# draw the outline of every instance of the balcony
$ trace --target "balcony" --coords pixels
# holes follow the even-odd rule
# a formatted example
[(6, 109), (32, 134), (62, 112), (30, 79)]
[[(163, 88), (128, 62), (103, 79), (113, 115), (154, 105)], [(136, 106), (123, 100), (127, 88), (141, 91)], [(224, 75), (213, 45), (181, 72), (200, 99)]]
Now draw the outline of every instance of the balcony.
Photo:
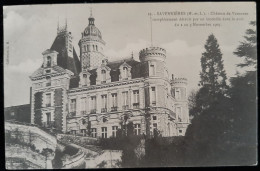
[(103, 113), (107, 112), (107, 108), (101, 108), (101, 113)]
[(88, 113), (85, 111), (81, 111), (81, 115), (86, 115)]
[(123, 105), (123, 110), (128, 110), (129, 108), (129, 106), (127, 105)]
[(118, 108), (116, 105), (115, 107), (111, 107), (111, 112), (117, 111), (117, 107)]
[(42, 126), (43, 124), (43, 127), (47, 128), (54, 127), (54, 121), (46, 121), (48, 122), (43, 122)]
[(90, 114), (95, 114), (96, 113), (96, 109), (91, 109)]
[(135, 109), (139, 108), (139, 103), (133, 103), (133, 109)]
[(47, 106), (45, 107), (51, 107), (51, 104), (49, 103), (45, 105)]

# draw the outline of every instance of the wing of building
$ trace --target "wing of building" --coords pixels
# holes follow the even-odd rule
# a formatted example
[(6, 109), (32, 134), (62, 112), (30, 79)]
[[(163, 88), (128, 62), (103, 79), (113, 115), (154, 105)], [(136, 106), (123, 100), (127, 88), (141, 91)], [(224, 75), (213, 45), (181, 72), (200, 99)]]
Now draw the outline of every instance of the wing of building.
[(156, 129), (163, 137), (172, 136), (181, 136), (185, 134), (189, 121), (188, 103), (186, 91), (187, 83), (187, 79), (183, 78), (169, 78), (165, 61), (166, 59), (166, 50), (159, 47), (151, 47), (141, 50), (139, 54), (140, 61), (136, 61), (131, 57), (116, 61), (110, 61), (103, 52), (105, 42), (102, 38), (102, 34), (95, 25), (95, 19), (90, 15), (88, 25), (84, 30), (78, 44), (80, 49), (79, 58), (72, 44), (72, 34), (68, 31), (67, 24), (62, 28), (58, 28), (56, 37), (51, 47), (42, 53), (43, 57), (43, 65), (30, 76), (32, 82), (31, 103), (31, 123), (37, 124), (43, 127), (51, 128), (64, 133), (79, 134), (84, 136), (89, 134), (94, 137), (98, 137), (107, 138), (113, 136), (117, 136), (118, 129), (122, 129), (126, 124), (133, 123), (133, 130), (135, 135), (153, 135)]

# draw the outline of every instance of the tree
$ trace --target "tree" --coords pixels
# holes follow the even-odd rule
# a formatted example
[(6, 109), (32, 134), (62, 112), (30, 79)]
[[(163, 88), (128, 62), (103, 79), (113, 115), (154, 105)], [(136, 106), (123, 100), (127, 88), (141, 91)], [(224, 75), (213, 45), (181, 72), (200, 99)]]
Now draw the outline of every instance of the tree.
[(212, 94), (225, 91), (227, 87), (226, 82), (227, 77), (226, 76), (226, 72), (225, 72), (222, 58), (222, 54), (218, 44), (217, 40), (213, 34), (210, 34), (208, 38), (204, 47), (205, 47), (206, 52), (202, 53), (201, 62), (202, 71), (200, 74), (201, 82), (200, 80), (201, 85), (206, 86), (207, 85), (209, 93)]
[(256, 23), (255, 21), (251, 21), (249, 24), (254, 28), (251, 28), (246, 30), (246, 35), (244, 36), (245, 40), (242, 42), (240, 44), (236, 50), (235, 52), (232, 52), (239, 57), (244, 59), (244, 63), (241, 63), (236, 66), (241, 67), (246, 67), (253, 66), (256, 70), (257, 64), (257, 52), (256, 41), (257, 43), (256, 34), (256, 28), (255, 30)]
[[(257, 135), (257, 89), (256, 77), (257, 79), (256, 66), (257, 59), (256, 50), (257, 52), (256, 43), (256, 33), (254, 29), (248, 29), (246, 32), (245, 41), (240, 44), (234, 53), (240, 58), (244, 58), (244, 62), (236, 66), (244, 68), (253, 66), (253, 69), (242, 74), (237, 74), (237, 76), (231, 79), (231, 87), (229, 91), (229, 94), (231, 98), (231, 102), (233, 107), (232, 126), (232, 133), (230, 137), (230, 142), (234, 144), (237, 147), (230, 151), (232, 157), (236, 159), (236, 162), (240, 164), (251, 165), (256, 163)], [(256, 22), (254, 21), (250, 22), (250, 26), (255, 26)]]

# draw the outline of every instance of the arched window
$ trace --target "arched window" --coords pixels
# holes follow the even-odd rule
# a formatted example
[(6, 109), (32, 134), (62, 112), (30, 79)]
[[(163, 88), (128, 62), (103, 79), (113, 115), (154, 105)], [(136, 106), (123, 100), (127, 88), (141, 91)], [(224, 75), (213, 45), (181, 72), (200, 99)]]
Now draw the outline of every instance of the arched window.
[(49, 55), (47, 58), (47, 67), (50, 67), (51, 65), (51, 57)]
[(98, 51), (98, 46), (96, 44), (96, 51)]
[(128, 77), (128, 68), (127, 67), (123, 67), (123, 71), (122, 75), (123, 79), (129, 78)]
[(105, 83), (106, 81), (106, 71), (104, 70), (101, 71), (102, 78), (102, 82), (100, 83)]
[(86, 85), (87, 85), (87, 74), (83, 74), (83, 84)]
[(93, 51), (95, 51), (95, 45), (93, 45)]

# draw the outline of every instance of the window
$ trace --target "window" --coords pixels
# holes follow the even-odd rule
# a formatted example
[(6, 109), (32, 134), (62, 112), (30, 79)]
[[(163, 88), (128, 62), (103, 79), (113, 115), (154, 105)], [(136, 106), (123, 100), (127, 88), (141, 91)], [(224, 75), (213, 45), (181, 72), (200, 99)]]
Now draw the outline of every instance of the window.
[(150, 65), (151, 75), (152, 76), (156, 75), (155, 74), (155, 66), (154, 65)]
[(151, 97), (152, 105), (156, 105), (156, 94), (155, 87), (151, 87), (152, 91), (151, 93)]
[(179, 130), (179, 133), (182, 133), (182, 130)]
[(95, 46), (93, 44), (93, 51), (95, 51)]
[(49, 55), (47, 58), (47, 67), (51, 67), (51, 57)]
[(82, 115), (86, 114), (86, 97), (82, 97), (84, 98), (81, 98), (81, 113)]
[(72, 114), (75, 115), (76, 111), (76, 99), (71, 99), (71, 104), (70, 108), (72, 109), (70, 109)]
[(83, 136), (86, 136), (86, 129), (81, 129), (80, 131)]
[(117, 135), (118, 126), (112, 126), (112, 137), (116, 137)]
[(51, 86), (51, 77), (47, 76), (49, 77), (46, 77), (46, 86)]
[(87, 51), (87, 49), (85, 45), (84, 47), (84, 51)]
[(94, 73), (90, 75), (90, 85), (96, 85), (96, 77), (97, 77), (96, 73)]
[(83, 74), (83, 84), (86, 85), (87, 85), (87, 74)]
[(102, 138), (107, 138), (107, 127), (103, 127), (101, 128)]
[(91, 128), (91, 136), (95, 138), (97, 137), (97, 129), (95, 128)]
[(182, 115), (181, 114), (181, 107), (177, 107), (176, 110), (177, 117), (178, 116)]
[(134, 90), (133, 92), (134, 96), (133, 101), (133, 107), (135, 108), (139, 108), (139, 90)]
[(46, 107), (50, 107), (51, 105), (51, 93), (47, 93), (49, 94), (46, 94)]
[(127, 79), (128, 77), (128, 68), (127, 67), (123, 67), (123, 71), (122, 76), (123, 79)]
[(91, 96), (91, 113), (96, 113), (96, 96)]
[(106, 71), (104, 70), (101, 71), (102, 79), (101, 83), (106, 83)]
[(51, 113), (46, 113), (46, 116), (47, 126), (50, 126), (51, 122)]
[(111, 111), (117, 111), (117, 93), (112, 93), (112, 104)]
[(176, 99), (179, 99), (180, 97), (180, 91), (178, 90), (176, 90), (175, 96), (176, 94)]
[(51, 70), (49, 69), (44, 71), (47, 73), (45, 74), (51, 73)]
[(140, 124), (134, 124), (134, 134), (136, 135), (140, 135), (141, 133), (141, 128)]
[(102, 100), (102, 104), (101, 113), (103, 113), (107, 112), (107, 95), (101, 95)]
[(96, 44), (96, 51), (98, 51), (98, 46)]
[(90, 47), (91, 46), (87, 45), (87, 51), (90, 51)]
[(129, 106), (128, 105), (128, 92), (126, 91), (122, 93), (123, 97), (123, 110), (127, 110)]
[(157, 120), (157, 116), (153, 116), (153, 120)]

